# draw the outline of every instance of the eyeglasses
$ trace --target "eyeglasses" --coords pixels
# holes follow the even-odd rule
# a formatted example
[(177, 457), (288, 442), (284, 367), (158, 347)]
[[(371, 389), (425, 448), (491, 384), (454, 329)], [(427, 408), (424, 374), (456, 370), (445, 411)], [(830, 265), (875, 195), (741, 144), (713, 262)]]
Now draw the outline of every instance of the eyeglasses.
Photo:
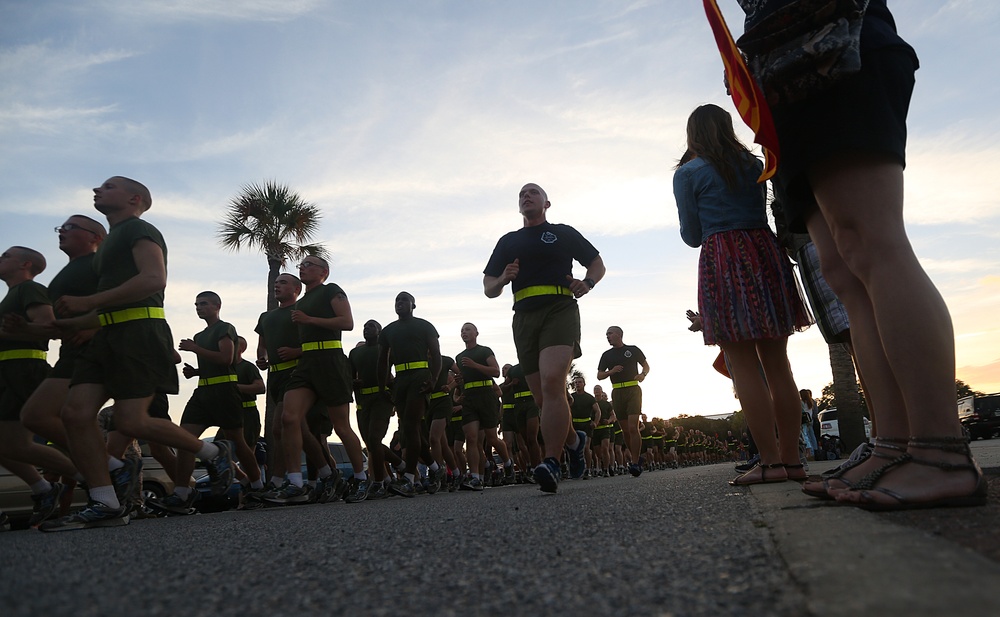
[(299, 263), (298, 267), (300, 268), (298, 269), (304, 269), (310, 267), (322, 267), (320, 263), (308, 262), (304, 261)]
[(70, 223), (66, 223), (61, 226), (55, 227), (54, 230), (56, 233), (69, 232), (77, 229), (82, 230), (95, 235), (99, 235), (97, 233), (78, 225)]

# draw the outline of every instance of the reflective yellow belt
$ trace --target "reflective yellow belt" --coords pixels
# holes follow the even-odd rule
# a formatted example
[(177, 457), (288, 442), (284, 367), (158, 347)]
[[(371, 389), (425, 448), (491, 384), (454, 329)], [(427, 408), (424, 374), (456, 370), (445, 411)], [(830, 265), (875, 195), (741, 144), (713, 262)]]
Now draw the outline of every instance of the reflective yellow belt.
[(515, 392), (514, 394), (514, 398), (522, 398), (532, 396), (532, 393), (529, 391), (525, 391), (521, 392)]
[(512, 409), (514, 408), (514, 404), (512, 403), (508, 404), (504, 404), (502, 405), (502, 409)]
[(224, 375), (215, 377), (199, 379), (198, 386), (218, 385), (218, 384), (234, 382), (238, 381), (238, 377), (234, 373), (229, 375)]
[(573, 296), (572, 290), (566, 287), (553, 285), (538, 285), (524, 288), (514, 293), (514, 301), (517, 302), (523, 299), (531, 297), (546, 295)]
[[(617, 435), (623, 433), (623, 429), (619, 429), (613, 432), (615, 433), (613, 434)], [(612, 426), (614, 426), (613, 424)]]
[(309, 342), (301, 344), (301, 348), (303, 352), (308, 351), (334, 349), (342, 349), (342, 341), (338, 340), (329, 340), (325, 341)]
[(242, 404), (243, 408), (256, 408), (257, 406), (256, 401), (244, 401)]
[(605, 429), (610, 428), (614, 426), (613, 424), (603, 424), (605, 425), (601, 425), (597, 426), (597, 429)]
[(269, 372), (277, 372), (286, 370), (291, 369), (297, 366), (299, 360), (295, 359), (290, 361), (270, 365), (268, 369)]
[(374, 394), (379, 392), (379, 387), (377, 386), (373, 386), (375, 387), (362, 388), (359, 392), (363, 395)]
[(429, 398), (432, 400), (448, 396), (449, 393), (445, 392), (435, 392), (431, 394)]
[(48, 357), (45, 351), (34, 349), (13, 349), (15, 350), (0, 351), (0, 361), (20, 359), (37, 359), (44, 360)]
[(486, 380), (484, 381), (478, 381), (466, 383), (464, 386), (464, 389), (468, 389), (482, 387), (493, 386), (493, 380)]
[(613, 389), (616, 389), (636, 386), (640, 385), (638, 381), (626, 381), (628, 382), (613, 383)]
[(576, 423), (588, 423), (592, 421), (590, 418), (573, 418), (573, 422)]
[(395, 370), (397, 373), (403, 371), (429, 367), (429, 363), (426, 361), (420, 361), (416, 362), (411, 362), (398, 364), (394, 365)]
[(452, 416), (451, 421), (455, 422), (459, 422), (462, 421), (463, 417), (461, 416)]
[(99, 314), (99, 320), (102, 327), (130, 321), (148, 319), (165, 319), (165, 310), (161, 307), (137, 307)]

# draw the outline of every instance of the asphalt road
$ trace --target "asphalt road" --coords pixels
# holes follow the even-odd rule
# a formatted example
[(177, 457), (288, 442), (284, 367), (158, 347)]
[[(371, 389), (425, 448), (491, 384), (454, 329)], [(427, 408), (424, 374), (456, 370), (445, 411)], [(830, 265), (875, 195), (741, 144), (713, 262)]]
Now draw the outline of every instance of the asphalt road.
[(750, 615), (799, 616), (809, 613), (801, 590), (791, 580), (750, 491), (726, 486), (733, 470), (729, 464), (645, 473), (641, 476), (564, 482), (557, 495), (544, 495), (529, 485), (356, 504), (341, 503), (135, 521), (126, 527), (45, 534), (31, 530), (0, 534), (0, 616), (119, 615), (131, 610), (147, 615), (286, 615), (290, 614), (433, 615)]
[[(935, 617), (939, 615), (992, 616), (1000, 614), (1000, 565), (988, 548), (998, 532), (996, 507), (876, 514), (803, 496), (794, 482), (733, 489), (725, 482), (734, 475), (730, 463), (622, 477), (562, 483), (558, 495), (544, 495), (530, 485), (347, 505), (341, 503), (135, 521), (126, 527), (45, 534), (31, 530), (0, 534), (0, 616), (125, 615), (221, 615), (519, 615), (826, 616), (882, 614)], [(972, 444), (982, 467), (1000, 467), (1000, 439)], [(814, 474), (836, 464), (813, 463)], [(957, 538), (941, 532), (940, 527), (957, 532)]]

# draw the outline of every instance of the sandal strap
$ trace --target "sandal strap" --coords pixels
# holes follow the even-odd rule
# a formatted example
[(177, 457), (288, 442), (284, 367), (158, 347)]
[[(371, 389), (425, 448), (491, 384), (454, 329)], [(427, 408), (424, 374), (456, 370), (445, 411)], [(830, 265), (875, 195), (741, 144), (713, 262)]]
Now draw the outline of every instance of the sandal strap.
[(875, 452), (872, 456), (877, 456), (881, 458), (890, 459), (887, 463), (872, 471), (855, 483), (852, 489), (857, 490), (868, 490), (872, 489), (885, 473), (891, 469), (912, 460), (912, 456), (906, 453), (894, 458), (887, 455)]
[(922, 438), (914, 437), (910, 437), (908, 444), (908, 448), (936, 450), (966, 455), (971, 458), (971, 452), (969, 446), (969, 440), (965, 437)]
[(906, 452), (906, 447), (910, 441), (910, 438), (875, 437), (872, 441), (872, 447), (894, 450), (902, 452)]

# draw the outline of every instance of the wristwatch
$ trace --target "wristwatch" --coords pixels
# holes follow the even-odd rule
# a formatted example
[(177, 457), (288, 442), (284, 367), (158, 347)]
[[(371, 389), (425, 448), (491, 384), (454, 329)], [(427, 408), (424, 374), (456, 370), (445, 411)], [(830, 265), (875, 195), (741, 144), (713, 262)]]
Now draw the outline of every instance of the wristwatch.
[(593, 279), (588, 277), (588, 278), (583, 279), (583, 282), (588, 285), (589, 288), (592, 289), (595, 287), (596, 283)]

